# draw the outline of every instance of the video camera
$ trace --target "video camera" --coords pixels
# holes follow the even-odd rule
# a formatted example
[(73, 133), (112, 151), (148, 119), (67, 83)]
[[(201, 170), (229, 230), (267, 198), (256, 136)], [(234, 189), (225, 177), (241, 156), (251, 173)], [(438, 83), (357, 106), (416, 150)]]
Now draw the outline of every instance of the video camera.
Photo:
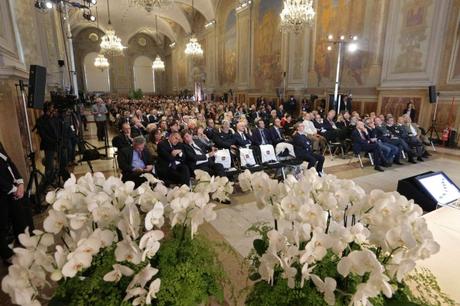
[(65, 94), (60, 93), (56, 92), (51, 92), (51, 103), (53, 104), (54, 108), (58, 110), (58, 111), (73, 110), (78, 103), (77, 99), (75, 95)]

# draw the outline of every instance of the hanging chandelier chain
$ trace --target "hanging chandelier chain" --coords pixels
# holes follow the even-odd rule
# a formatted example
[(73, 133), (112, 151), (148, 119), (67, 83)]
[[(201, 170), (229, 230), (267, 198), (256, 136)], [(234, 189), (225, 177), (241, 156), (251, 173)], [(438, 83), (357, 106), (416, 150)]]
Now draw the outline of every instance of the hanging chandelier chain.
[(111, 25), (111, 21), (110, 10), (109, 0), (107, 0), (107, 4), (108, 18), (108, 24)]

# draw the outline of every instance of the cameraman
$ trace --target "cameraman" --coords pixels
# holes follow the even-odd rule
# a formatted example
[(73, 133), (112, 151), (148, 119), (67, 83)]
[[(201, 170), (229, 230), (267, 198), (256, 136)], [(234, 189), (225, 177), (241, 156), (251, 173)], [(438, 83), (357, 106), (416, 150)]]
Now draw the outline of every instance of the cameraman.
[(105, 104), (101, 98), (96, 98), (96, 103), (92, 108), (92, 114), (94, 115), (94, 119), (96, 123), (97, 129), (97, 137), (99, 141), (104, 141), (105, 137), (105, 133), (107, 117), (108, 112), (107, 108)]
[(55, 110), (51, 103), (48, 102), (44, 104), (43, 111), (43, 115), (37, 120), (36, 127), (39, 135), (41, 139), (40, 145), (40, 149), (44, 151), (44, 156), (45, 178), (43, 185), (44, 188), (50, 184), (54, 182), (56, 173), (55, 160), (57, 155), (58, 145), (58, 129), (59, 125)]

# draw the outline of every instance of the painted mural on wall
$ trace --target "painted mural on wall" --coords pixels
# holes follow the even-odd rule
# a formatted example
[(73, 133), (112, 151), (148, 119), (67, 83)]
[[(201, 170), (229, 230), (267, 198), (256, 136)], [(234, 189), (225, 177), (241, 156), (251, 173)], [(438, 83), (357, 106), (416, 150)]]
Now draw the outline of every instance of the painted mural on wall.
[(336, 38), (341, 35), (357, 35), (359, 38), (359, 49), (352, 54), (347, 53), (344, 59), (342, 74), (342, 84), (345, 86), (358, 86), (365, 85), (367, 75), (369, 67), (368, 63), (370, 56), (370, 52), (368, 40), (368, 35), (375, 27), (375, 19), (371, 19), (366, 25), (367, 14), (374, 14), (376, 0), (322, 0), (318, 2), (316, 32), (315, 58), (314, 67), (314, 75), (312, 75), (313, 85), (320, 87), (327, 87), (331, 85), (335, 79), (337, 56), (336, 46), (333, 47), (333, 52), (326, 49), (330, 45), (327, 38), (330, 33)]
[(255, 24), (254, 56), (255, 64), (255, 84), (257, 88), (266, 91), (274, 91), (275, 87), (280, 87), (282, 82), (281, 55), (281, 33), (279, 29), (279, 17), (282, 7), (282, 1), (276, 0), (258, 0), (257, 6)]
[(434, 9), (433, 0), (403, 0), (401, 7), (402, 11), (399, 25), (399, 35), (394, 54), (392, 69), (392, 73), (408, 73), (425, 71), (426, 68), (428, 44), (431, 29), (430, 22), (433, 17)]
[(228, 14), (225, 24), (224, 31), (224, 37), (223, 62), (222, 77), (222, 84), (229, 84), (235, 82), (236, 72), (236, 15), (235, 10), (231, 10)]
[(383, 97), (382, 100), (381, 114), (392, 114), (396, 118), (402, 115), (407, 106), (407, 104), (411, 101), (414, 103), (416, 111), (416, 122), (419, 116), (422, 100), (420, 97)]

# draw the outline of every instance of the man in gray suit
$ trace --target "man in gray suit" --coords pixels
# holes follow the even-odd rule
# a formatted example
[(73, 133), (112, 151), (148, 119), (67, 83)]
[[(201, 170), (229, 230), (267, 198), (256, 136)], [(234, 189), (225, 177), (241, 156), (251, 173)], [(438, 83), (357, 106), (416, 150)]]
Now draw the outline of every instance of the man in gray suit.
[(96, 104), (93, 105), (92, 110), (92, 114), (94, 115), (94, 119), (96, 123), (97, 129), (97, 136), (99, 141), (104, 141), (105, 137), (105, 133), (107, 117), (108, 112), (107, 108), (105, 104), (101, 98), (97, 98), (96, 100)]

